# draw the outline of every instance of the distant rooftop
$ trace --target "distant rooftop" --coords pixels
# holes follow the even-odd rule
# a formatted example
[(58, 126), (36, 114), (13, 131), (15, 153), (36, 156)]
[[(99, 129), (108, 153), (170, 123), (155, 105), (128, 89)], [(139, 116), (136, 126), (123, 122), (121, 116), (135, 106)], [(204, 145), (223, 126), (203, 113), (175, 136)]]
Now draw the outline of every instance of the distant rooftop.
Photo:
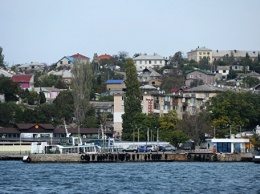
[(108, 80), (107, 79), (106, 84), (120, 84), (124, 82), (124, 80)]
[(141, 55), (135, 58), (132, 59), (134, 60), (164, 60), (165, 58), (157, 54), (150, 55), (144, 54), (142, 55)]

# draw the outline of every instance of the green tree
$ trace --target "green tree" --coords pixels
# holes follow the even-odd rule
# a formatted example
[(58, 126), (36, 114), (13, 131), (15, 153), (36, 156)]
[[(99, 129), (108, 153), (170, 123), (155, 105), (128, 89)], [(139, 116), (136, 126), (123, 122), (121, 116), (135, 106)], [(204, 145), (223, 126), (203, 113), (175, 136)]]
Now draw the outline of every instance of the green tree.
[(228, 75), (227, 76), (228, 81), (230, 79), (234, 79), (238, 76), (237, 75), (236, 71), (232, 70), (230, 70)]
[(40, 96), (36, 91), (32, 90), (33, 91), (29, 91), (29, 95), (27, 96), (28, 104), (31, 105), (35, 105), (40, 103)]
[(13, 102), (8, 102), (6, 103), (0, 103), (0, 126), (5, 127), (11, 126), (15, 124), (16, 123), (20, 123), (23, 119), (23, 109), (22, 107), (18, 105)]
[(187, 139), (186, 135), (181, 131), (177, 128), (181, 121), (177, 116), (176, 111), (172, 110), (167, 113), (159, 118), (160, 128), (160, 139), (163, 140), (167, 141), (176, 146), (179, 143)]
[(3, 48), (1, 46), (0, 49), (0, 67), (5, 67), (4, 58), (3, 52)]
[(41, 91), (40, 90), (39, 96), (40, 100), (40, 104), (42, 104), (46, 102), (46, 99), (44, 93)]
[(165, 91), (166, 93), (170, 93), (172, 88), (181, 88), (184, 84), (184, 77), (182, 76), (176, 77), (178, 76), (173, 76), (175, 77), (163, 77), (162, 82), (161, 86), (160, 84), (160, 89)]
[(172, 57), (169, 57), (169, 62), (170, 66), (179, 67), (179, 65), (184, 63), (184, 60), (183, 55), (181, 51), (176, 52)]
[(122, 135), (122, 139), (127, 140), (131, 140), (131, 136), (133, 129), (132, 123), (134, 115), (142, 112), (141, 105), (141, 92), (139, 87), (139, 83), (137, 79), (137, 71), (132, 59), (127, 59), (126, 63), (124, 65), (126, 69), (126, 78), (127, 78), (125, 82), (126, 86), (126, 93), (124, 99), (124, 109), (125, 113), (122, 116), (123, 122), (122, 126), (123, 128)]
[(246, 76), (248, 77), (243, 78), (243, 82), (249, 87), (250, 87), (250, 88), (255, 86), (259, 84), (260, 82), (260, 80), (258, 78), (254, 77)]
[(199, 62), (198, 67), (203, 70), (212, 70), (212, 66), (209, 61), (209, 58), (203, 57)]
[(12, 101), (18, 101), (19, 98), (18, 97), (21, 91), (20, 86), (16, 83), (13, 82), (10, 78), (4, 77), (0, 77), (0, 92), (2, 95), (3, 93), (5, 97), (5, 101), (7, 102)]
[(250, 141), (253, 145), (255, 150), (259, 150), (260, 148), (260, 136), (258, 134), (254, 134), (253, 137), (250, 138)]
[[(41, 75), (38, 74), (36, 78), (35, 85), (35, 87), (51, 87), (56, 86), (59, 81), (62, 82), (62, 77), (60, 76), (55, 75), (51, 74), (49, 75), (45, 74)], [(61, 89), (63, 89), (62, 87)], [(59, 84), (60, 86), (60, 83)]]
[(260, 121), (260, 95), (249, 92), (236, 92), (228, 91), (219, 94), (211, 98), (209, 104), (208, 109), (211, 113), (210, 116), (212, 125), (217, 127), (218, 134), (222, 135), (229, 135), (230, 124), (232, 129), (232, 133), (234, 133), (238, 130), (237, 125), (244, 127), (251, 128), (256, 126)]
[(72, 71), (73, 75), (72, 84), (71, 83), (72, 89), (72, 94), (74, 102), (74, 113), (76, 120), (76, 122), (79, 129), (81, 123), (86, 119), (86, 114), (89, 109), (90, 105), (89, 103), (91, 90), (92, 90), (92, 76), (93, 78), (92, 70), (89, 63), (84, 63), (80, 60), (75, 60)]
[(189, 114), (184, 115), (184, 116), (180, 125), (181, 130), (191, 139), (194, 141), (199, 143), (205, 140), (205, 134), (213, 134), (212, 131), (209, 114), (208, 111), (206, 111), (202, 110), (201, 112), (197, 112), (194, 114), (193, 115)]

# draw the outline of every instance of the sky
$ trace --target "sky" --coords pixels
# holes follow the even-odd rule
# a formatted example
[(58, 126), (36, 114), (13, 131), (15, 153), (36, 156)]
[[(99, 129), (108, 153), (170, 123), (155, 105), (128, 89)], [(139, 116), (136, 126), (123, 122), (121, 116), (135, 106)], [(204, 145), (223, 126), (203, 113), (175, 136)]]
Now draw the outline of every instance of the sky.
[(260, 28), (259, 24), (260, 18), (260, 0), (159, 0), (62, 0), (0, 0), (0, 45), (3, 49), (4, 60), (9, 66), (33, 62), (45, 63), (49, 65), (57, 62), (63, 57), (79, 53), (92, 59), (95, 52), (99, 55), (106, 54), (115, 55), (123, 51), (127, 52), (131, 58), (136, 53), (158, 54), (164, 57), (172, 56), (176, 52), (181, 51), (185, 55), (190, 51), (199, 47), (204, 47), (214, 50), (243, 50), (260, 51)]

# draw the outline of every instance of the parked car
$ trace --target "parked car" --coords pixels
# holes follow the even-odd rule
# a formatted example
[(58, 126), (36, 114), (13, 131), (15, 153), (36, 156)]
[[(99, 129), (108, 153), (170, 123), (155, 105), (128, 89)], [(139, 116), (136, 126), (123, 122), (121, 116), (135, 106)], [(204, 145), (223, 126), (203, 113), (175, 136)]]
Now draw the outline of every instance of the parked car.
[(143, 146), (139, 146), (138, 151), (141, 152), (146, 152), (147, 150), (146, 146), (145, 145)]
[(165, 147), (165, 151), (176, 151), (176, 147), (173, 146), (169, 144), (170, 145), (166, 145)]
[(165, 146), (160, 145), (159, 147), (158, 145), (158, 151), (166, 151), (166, 150)]
[(138, 146), (136, 145), (131, 145), (129, 146), (125, 149), (122, 150), (122, 152), (138, 152)]
[(147, 145), (146, 150), (148, 152), (152, 152), (156, 151), (156, 147), (153, 145)]

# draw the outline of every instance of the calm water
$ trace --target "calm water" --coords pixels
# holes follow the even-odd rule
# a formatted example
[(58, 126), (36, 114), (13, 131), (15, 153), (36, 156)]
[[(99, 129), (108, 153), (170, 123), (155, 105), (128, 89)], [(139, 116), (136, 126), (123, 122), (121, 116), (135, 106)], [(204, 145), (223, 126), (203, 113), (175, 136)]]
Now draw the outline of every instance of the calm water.
[(107, 193), (197, 193), (260, 193), (260, 164), (250, 163), (208, 163), (198, 162), (194, 163), (186, 162), (131, 163), (80, 164), (76, 163), (65, 164), (61, 163), (51, 163), (29, 164), (18, 161), (0, 161), (0, 193), (80, 193), (98, 193), (102, 194)]

